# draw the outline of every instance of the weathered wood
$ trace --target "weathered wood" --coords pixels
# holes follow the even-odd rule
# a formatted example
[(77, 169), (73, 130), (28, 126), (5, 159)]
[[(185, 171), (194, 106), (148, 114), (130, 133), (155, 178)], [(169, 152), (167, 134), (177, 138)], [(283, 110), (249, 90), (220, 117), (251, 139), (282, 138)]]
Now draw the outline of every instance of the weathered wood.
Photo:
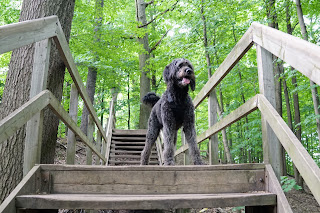
[[(40, 163), (41, 150), (42, 140), (43, 116), (43, 111), (40, 111), (33, 116), (27, 123), (26, 128), (26, 134), (24, 152), (24, 159), (23, 174), (24, 176), (32, 169), (34, 165)], [(50, 55), (51, 43), (51, 39), (46, 39), (36, 43), (35, 46), (34, 59), (32, 75), (31, 79), (30, 98), (34, 97), (41, 92), (46, 89)]]
[(264, 117), (270, 125), (273, 130), (290, 157), (306, 183), (310, 189), (318, 203), (320, 203), (320, 170), (318, 166), (314, 161), (309, 154), (284, 121), (264, 96), (260, 95), (259, 96), (258, 106), (260, 110)]
[[(67, 144), (67, 150), (66, 163), (69, 164), (73, 164), (75, 163), (76, 145), (76, 139), (75, 135), (71, 129), (68, 129)], [(70, 95), (69, 114), (72, 119), (77, 123), (78, 113), (78, 92), (74, 84), (72, 84), (71, 89)]]
[(106, 142), (107, 138), (100, 121), (98, 118), (94, 108), (86, 90), (84, 86), (79, 73), (77, 69), (76, 65), (74, 61), (69, 47), (60, 24), (60, 22), (58, 22), (57, 29), (57, 35), (54, 39), (61, 56), (61, 57), (69, 71), (70, 75), (72, 78), (82, 99), (94, 121), (99, 130), (102, 134), (103, 137)]
[(68, 165), (48, 164), (41, 164), (41, 169), (51, 171), (92, 171), (93, 173), (97, 171), (105, 171), (109, 172), (114, 171), (195, 171), (193, 172), (202, 171), (225, 170), (265, 170), (265, 164), (251, 163), (245, 164), (231, 164), (209, 165), (193, 166), (195, 165), (187, 166), (160, 166), (162, 167), (156, 166), (132, 166), (114, 167), (110, 166), (106, 167), (97, 166), (79, 165)]
[(209, 94), (223, 79), (231, 70), (246, 53), (252, 46), (253, 42), (252, 39), (252, 30), (253, 29), (249, 28), (242, 38), (239, 41), (225, 59), (219, 67), (205, 85), (194, 99), (193, 102), (195, 109)]
[(3, 213), (11, 213), (16, 212), (16, 199), (15, 199), (17, 195), (33, 194), (37, 192), (39, 190), (39, 186), (37, 183), (37, 177), (39, 177), (40, 173), (40, 166), (34, 166), (30, 171), (10, 194), (1, 204), (0, 207), (0, 212)]
[(106, 151), (105, 153), (106, 165), (108, 165), (109, 155), (110, 155), (111, 143), (112, 134), (113, 128), (114, 112), (114, 102), (115, 101), (111, 100), (109, 110), (110, 108), (108, 122), (107, 126), (106, 137)]
[(147, 130), (145, 129), (129, 130), (114, 129), (113, 131), (113, 135), (115, 136), (119, 135), (123, 136), (121, 135), (132, 136), (143, 136), (144, 134), (144, 136), (147, 134)]
[[(111, 153), (110, 156), (110, 158), (122, 158), (135, 159), (139, 159), (142, 157), (139, 155), (127, 155), (121, 154), (123, 155), (118, 155)], [(151, 154), (150, 159), (158, 159), (158, 156), (156, 155), (152, 155)]]
[(84, 134), (73, 120), (64, 109), (59, 102), (54, 96), (51, 92), (50, 95), (50, 101), (49, 106), (54, 113), (73, 131), (76, 135), (78, 135), (82, 142), (89, 146), (92, 151), (99, 156), (99, 158), (103, 160), (105, 162), (106, 160), (96, 148), (94, 144), (89, 141), (88, 137)]
[[(259, 85), (260, 93), (264, 95), (269, 102), (271, 103), (274, 108), (276, 108), (275, 93), (275, 88), (273, 70), (272, 54), (257, 44), (257, 57), (258, 71)], [(263, 155), (265, 163), (270, 163), (274, 170), (279, 181), (282, 173), (283, 173), (282, 154), (281, 149), (281, 145), (279, 141), (267, 122), (266, 121), (263, 114), (261, 120), (262, 131), (263, 149), (264, 155)]]
[(10, 51), (17, 48), (43, 40), (49, 38), (56, 36), (56, 30), (57, 26), (58, 18), (57, 16), (52, 16), (43, 18), (40, 19), (30, 20), (3, 26), (0, 27), (0, 54)]
[[(156, 141), (157, 155), (159, 161), (159, 165), (163, 165), (163, 150), (162, 148), (163, 134), (161, 130), (160, 133)], [(154, 157), (153, 156), (151, 153), (150, 158), (150, 159)]]
[(259, 191), (264, 190), (264, 184), (263, 180), (265, 174), (263, 165), (250, 164), (248, 165), (190, 166), (181, 167), (169, 166), (126, 166), (120, 167), (76, 166), (44, 165), (41, 167), (43, 171), (49, 171), (52, 176), (52, 193), (91, 193), (134, 194), (157, 193), (161, 194), (172, 193), (217, 193), (238, 192)]
[[(217, 118), (217, 114), (218, 104), (215, 89), (213, 89), (210, 93), (208, 99), (208, 120), (209, 128), (217, 123), (218, 119)], [(218, 164), (219, 162), (219, 145), (218, 136), (217, 134), (213, 134), (213, 135), (209, 137), (209, 164), (211, 165)]]
[[(87, 136), (89, 140), (90, 143), (93, 144), (94, 138), (93, 140), (94, 126), (93, 120), (91, 115), (88, 116), (88, 121)], [(88, 165), (92, 165), (92, 152), (91, 148), (87, 146), (86, 149), (86, 164)]]
[[(220, 131), (228, 126), (244, 117), (252, 112), (257, 109), (257, 95), (249, 100), (244, 104), (238, 108), (228, 115), (223, 118), (217, 123), (213, 126), (197, 137), (197, 143), (200, 143), (208, 138), (212, 135)], [(183, 152), (188, 149), (188, 145), (186, 144), (182, 146), (175, 152), (175, 156)]]
[(265, 180), (266, 182), (266, 191), (269, 192), (273, 193), (277, 195), (277, 213), (293, 213), (287, 199), (275, 174), (273, 171), (272, 167), (269, 163), (268, 165), (267, 163), (265, 172), (266, 174)]
[(275, 205), (272, 206), (268, 205), (270, 206), (245, 206), (245, 213), (276, 213), (276, 209), (277, 209)]
[(17, 196), (17, 205), (21, 208), (46, 209), (113, 209), (117, 210), (122, 209), (166, 209), (189, 208), (203, 208), (203, 206), (210, 207), (224, 207), (250, 205), (276, 205), (276, 195), (269, 193), (234, 193), (230, 194), (180, 194), (176, 195), (172, 194), (154, 195), (117, 195), (95, 194), (91, 195), (77, 194), (68, 194), (36, 195)]
[[(99, 130), (97, 130), (96, 135), (96, 147), (98, 151), (102, 154), (102, 136)], [(100, 165), (100, 159), (99, 161), (98, 156), (95, 161), (95, 165)]]
[(0, 121), (0, 143), (7, 139), (11, 136), (21, 127), (32, 117), (38, 112), (40, 111), (49, 104), (50, 91), (46, 90), (40, 93), (34, 97), (17, 109), (12, 113)]
[(126, 137), (114, 136), (113, 134), (112, 139), (112, 140), (117, 141), (132, 141), (134, 143), (133, 141), (140, 141), (144, 142), (146, 139), (146, 137)]
[(251, 27), (253, 31), (253, 41), (276, 56), (280, 58), (295, 68), (311, 80), (320, 85), (320, 47), (316, 45), (299, 38), (293, 36), (280, 31), (257, 23), (253, 23)]
[(137, 145), (143, 145), (146, 143), (144, 142), (127, 141), (113, 141), (112, 139), (112, 144), (119, 145), (121, 145), (119, 146), (120, 148), (122, 144), (123, 145), (134, 145), (132, 146)]

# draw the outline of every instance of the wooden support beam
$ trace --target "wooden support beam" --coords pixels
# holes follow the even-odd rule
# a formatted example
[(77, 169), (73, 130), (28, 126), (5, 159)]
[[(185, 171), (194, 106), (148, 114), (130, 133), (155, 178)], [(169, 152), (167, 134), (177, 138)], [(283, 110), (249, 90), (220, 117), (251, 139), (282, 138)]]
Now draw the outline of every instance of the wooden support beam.
[[(266, 98), (271, 103), (274, 108), (276, 108), (275, 93), (274, 77), (273, 72), (273, 67), (272, 54), (262, 47), (257, 44), (257, 55), (258, 73), (260, 94), (263, 94)], [(261, 119), (262, 125), (262, 134), (264, 158), (264, 163), (271, 164), (275, 172), (279, 181), (281, 175), (283, 172), (283, 164), (281, 163), (282, 159), (281, 145), (278, 139), (267, 122), (263, 115)]]
[[(93, 136), (94, 130), (94, 125), (93, 120), (91, 115), (88, 116), (88, 121), (87, 136), (89, 140), (89, 142), (93, 144), (94, 140)], [(92, 150), (87, 145), (86, 150), (86, 164), (88, 165), (92, 165)]]
[(300, 142), (281, 117), (265, 97), (261, 95), (258, 95), (258, 106), (261, 112), (279, 139), (298, 170), (311, 191), (320, 205), (320, 170), (318, 166)]
[(293, 213), (293, 212), (284, 193), (278, 180), (270, 164), (267, 164), (266, 166), (265, 175), (266, 187), (266, 191), (269, 192), (273, 193), (277, 195), (277, 213)]
[[(217, 123), (201, 134), (197, 137), (197, 143), (200, 143), (208, 138), (212, 135), (215, 134), (228, 126), (244, 117), (257, 109), (257, 96), (255, 96), (247, 101), (247, 102), (223, 118)], [(186, 144), (181, 147), (175, 152), (175, 156), (187, 150), (188, 149), (188, 145)]]
[(50, 91), (46, 90), (40, 93), (32, 98), (27, 102), (17, 109), (12, 113), (0, 121), (0, 144), (11, 136), (29, 120), (37, 113), (40, 111), (49, 104)]
[(17, 48), (37, 42), (46, 39), (56, 36), (56, 30), (57, 26), (58, 18), (57, 16), (52, 16), (43, 18), (40, 19), (30, 20), (3, 26), (0, 26), (0, 54), (13, 50)]
[[(96, 135), (96, 148), (101, 154), (102, 152), (101, 153), (102, 149), (101, 151), (102, 147), (102, 136), (99, 130), (97, 130)], [(100, 165), (100, 161), (98, 157), (96, 157), (95, 161), (95, 165)]]
[(106, 146), (105, 157), (106, 161), (105, 164), (108, 165), (109, 158), (110, 152), (111, 142), (113, 126), (114, 114), (114, 100), (111, 100), (110, 104), (110, 108), (108, 122), (107, 127), (106, 140)]
[[(24, 158), (23, 175), (25, 176), (32, 168), (36, 164), (40, 164), (41, 151), (42, 139), (43, 117), (43, 111), (41, 111), (36, 114), (27, 122), (26, 129), (26, 134), (24, 152)], [(47, 78), (48, 74), (50, 53), (51, 45), (51, 39), (46, 39), (36, 43), (35, 45), (34, 60), (31, 81), (30, 98), (34, 97), (41, 92), (46, 89), (47, 85)]]
[[(208, 98), (208, 113), (209, 127), (210, 127), (216, 124), (218, 120), (217, 116), (218, 104), (216, 93), (214, 88), (210, 93), (209, 97)], [(210, 165), (219, 164), (219, 143), (218, 136), (219, 135), (215, 134), (209, 137), (209, 163)]]
[[(76, 146), (76, 138), (74, 132), (70, 129), (68, 129), (67, 144), (67, 152), (66, 163), (68, 164), (72, 164), (72, 166), (75, 162)], [(72, 119), (77, 123), (78, 113), (78, 93), (77, 89), (73, 83), (71, 87), (70, 97), (69, 114)]]
[(75, 134), (79, 136), (79, 137), (82, 141), (84, 143), (91, 148), (92, 151), (99, 156), (99, 158), (106, 162), (106, 160), (96, 148), (94, 144), (89, 141), (88, 137), (84, 134), (73, 120), (61, 105), (57, 99), (56, 99), (52, 93), (50, 93), (50, 101), (49, 106), (54, 113), (72, 130)]
[(319, 85), (320, 85), (320, 46), (316, 45), (299, 38), (293, 36), (275, 29), (262, 25), (258, 23), (253, 23), (251, 27), (253, 30), (253, 41), (257, 44), (289, 64), (299, 71), (311, 80)]

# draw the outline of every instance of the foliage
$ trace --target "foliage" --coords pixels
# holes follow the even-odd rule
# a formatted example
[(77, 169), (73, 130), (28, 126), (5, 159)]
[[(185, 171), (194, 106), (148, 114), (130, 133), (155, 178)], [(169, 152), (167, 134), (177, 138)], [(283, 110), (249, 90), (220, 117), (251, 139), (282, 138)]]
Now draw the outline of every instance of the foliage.
[(299, 190), (303, 188), (302, 187), (296, 184), (296, 183), (295, 179), (290, 178), (287, 176), (282, 176), (280, 177), (281, 179), (281, 185), (284, 192), (288, 192), (292, 190), (293, 189)]

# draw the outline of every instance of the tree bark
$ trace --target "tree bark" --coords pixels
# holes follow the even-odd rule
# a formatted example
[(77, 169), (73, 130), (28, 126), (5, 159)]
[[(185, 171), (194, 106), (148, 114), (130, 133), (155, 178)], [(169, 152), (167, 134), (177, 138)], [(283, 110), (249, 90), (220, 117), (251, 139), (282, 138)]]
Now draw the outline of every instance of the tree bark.
[[(29, 45), (13, 51), (10, 63), (4, 90), (2, 102), (0, 108), (0, 120), (5, 117), (23, 104), (29, 100), (30, 82), (33, 63), (34, 45)], [(18, 133), (0, 145), (0, 155), (2, 159), (0, 163), (1, 176), (0, 177), (0, 203), (9, 194), (22, 178), (23, 153), (25, 133), (25, 128), (23, 127), (16, 132)], [(75, 0), (58, 0), (54, 1), (32, 0), (24, 0), (23, 3), (19, 21), (29, 20), (54, 15), (58, 16), (67, 40), (69, 40), (72, 19), (73, 15)], [(41, 163), (53, 163), (54, 159), (58, 125), (59, 121), (57, 117), (48, 109), (46, 109), (44, 115), (43, 143), (42, 148)], [(47, 88), (61, 101), (63, 85), (65, 70), (65, 66), (55, 46), (56, 45), (52, 45), (52, 49), (50, 55), (50, 60), (48, 80)]]
[[(140, 101), (149, 91), (150, 93), (150, 79), (148, 76), (148, 69), (146, 68), (147, 62), (150, 56), (149, 54), (150, 50), (148, 38), (148, 34), (147, 33), (142, 37), (138, 37), (138, 41), (143, 47), (144, 51), (140, 52), (139, 55), (139, 68), (141, 73), (140, 76)], [(146, 16), (146, 7), (147, 5), (144, 0), (135, 0), (136, 6), (136, 18), (139, 23), (140, 24), (144, 25), (147, 23)], [(150, 107), (149, 107), (144, 104), (142, 104), (142, 100), (140, 105), (139, 124), (139, 128), (142, 129), (146, 129), (149, 116), (151, 111)], [(147, 25), (142, 28), (147, 29)]]
[[(318, 138), (320, 140), (320, 122), (319, 115), (320, 117), (319, 101), (317, 88), (315, 86), (317, 85), (312, 81), (310, 79), (310, 85), (312, 96), (315, 114), (317, 116), (316, 119), (317, 128)], [(303, 12), (301, 6), (300, 0), (296, 0), (296, 4), (298, 17), (302, 35), (304, 40), (308, 41), (308, 35), (306, 27), (303, 16)], [(320, 141), (317, 142), (319, 142), (319, 146), (320, 145)]]
[[(104, 0), (96, 0), (95, 5), (96, 15), (95, 20), (94, 35), (94, 39), (95, 37), (94, 43), (97, 44), (100, 42), (101, 36), (101, 31), (100, 29), (102, 24), (103, 16), (103, 12)], [(88, 70), (87, 80), (86, 85), (86, 89), (88, 93), (88, 95), (92, 104), (94, 104), (94, 99), (96, 83), (97, 75), (97, 68), (95, 67), (89, 67)], [(88, 120), (89, 112), (86, 106), (84, 104), (82, 113), (81, 124), (80, 129), (86, 134), (87, 134)], [(99, 59), (98, 55), (95, 52), (95, 60), (98, 61)], [(99, 45), (94, 45), (97, 46)]]

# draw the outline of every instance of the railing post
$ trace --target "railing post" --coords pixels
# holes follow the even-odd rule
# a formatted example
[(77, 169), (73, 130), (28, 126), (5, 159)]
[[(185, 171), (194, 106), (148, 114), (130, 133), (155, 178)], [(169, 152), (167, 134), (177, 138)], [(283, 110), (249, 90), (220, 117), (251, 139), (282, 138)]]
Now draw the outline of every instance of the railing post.
[[(274, 82), (273, 67), (272, 54), (265, 49), (258, 45), (257, 46), (257, 54), (258, 72), (260, 93), (264, 95), (266, 98), (272, 105), (275, 109), (276, 104), (275, 97), (275, 87)], [(283, 168), (281, 161), (282, 160), (281, 155), (281, 145), (278, 139), (267, 122), (263, 115), (261, 119), (262, 127), (263, 152), (264, 156), (264, 163), (270, 163), (272, 166), (278, 179), (280, 179), (282, 172)]]
[[(98, 128), (96, 135), (96, 146), (97, 150), (101, 153), (102, 149), (101, 151), (102, 140), (102, 136)], [(95, 165), (100, 165), (100, 159), (96, 154), (96, 158)]]
[[(93, 139), (94, 125), (93, 119), (91, 115), (88, 116), (88, 121), (87, 136), (89, 140), (90, 143), (93, 143)], [(86, 164), (88, 165), (92, 165), (92, 151), (87, 145), (86, 152)]]
[[(209, 127), (210, 127), (217, 123), (217, 112), (218, 106), (216, 94), (215, 90), (213, 90), (208, 97), (208, 109)], [(216, 134), (209, 138), (209, 164), (211, 165), (218, 164), (219, 162), (219, 154), (218, 139), (218, 135)]]
[[(25, 176), (32, 168), (36, 164), (40, 164), (41, 150), (42, 137), (43, 119), (43, 110), (35, 115), (27, 122), (26, 129), (26, 135), (24, 153), (24, 158), (23, 175)], [(35, 47), (33, 68), (31, 80), (30, 97), (31, 98), (46, 89), (47, 83), (50, 53), (51, 43), (51, 39), (46, 39), (35, 43)]]
[[(75, 163), (75, 159), (76, 139), (74, 132), (70, 129), (68, 128), (67, 147), (67, 156), (66, 163), (69, 164), (73, 165)], [(78, 91), (75, 85), (76, 84), (72, 84), (71, 89), (69, 110), (69, 114), (72, 119), (77, 123), (78, 104)]]
[[(185, 150), (187, 151), (183, 152), (183, 161), (184, 165), (190, 165), (190, 161), (189, 150)], [(181, 144), (184, 145), (186, 144), (186, 141), (184, 131), (181, 131)]]

